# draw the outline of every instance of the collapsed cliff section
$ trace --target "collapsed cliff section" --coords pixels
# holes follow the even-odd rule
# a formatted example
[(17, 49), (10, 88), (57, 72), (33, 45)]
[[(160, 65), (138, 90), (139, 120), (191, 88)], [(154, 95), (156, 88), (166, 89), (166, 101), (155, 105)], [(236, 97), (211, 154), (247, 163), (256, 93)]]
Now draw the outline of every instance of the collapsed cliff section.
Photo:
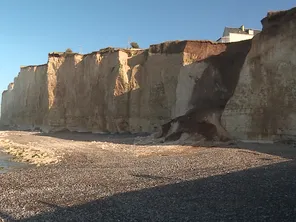
[(234, 95), (227, 104), (222, 119), (223, 124), (229, 133), (235, 138), (241, 140), (271, 141), (280, 140), (295, 139), (296, 131), (296, 87), (296, 38), (296, 8), (286, 11), (268, 13), (267, 17), (262, 20), (263, 27), (263, 31), (254, 37), (252, 42), (252, 46), (241, 72), (240, 77)]
[(175, 118), (163, 125), (159, 137), (163, 137), (165, 141), (176, 140), (180, 139), (183, 133), (191, 135), (197, 135), (208, 140), (227, 140), (231, 138), (226, 131), (221, 125), (221, 116), (227, 102), (233, 94), (239, 78), (240, 72), (251, 45), (251, 40), (223, 45), (216, 45), (217, 54), (206, 57), (190, 64), (185, 65), (181, 68), (176, 91)]

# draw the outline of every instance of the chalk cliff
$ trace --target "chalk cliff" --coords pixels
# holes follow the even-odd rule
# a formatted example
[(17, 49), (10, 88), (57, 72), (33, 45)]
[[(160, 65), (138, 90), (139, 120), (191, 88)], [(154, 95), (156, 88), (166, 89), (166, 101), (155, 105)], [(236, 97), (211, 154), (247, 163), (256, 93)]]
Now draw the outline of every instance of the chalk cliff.
[(228, 103), (223, 114), (222, 121), (227, 130), (234, 138), (242, 140), (265, 140), (270, 141), (278, 140), (295, 139), (296, 131), (296, 33), (296, 7), (288, 11), (284, 11), (268, 13), (267, 17), (262, 20), (263, 28), (262, 32), (254, 37), (252, 41), (252, 46), (250, 51), (243, 66), (237, 86), (233, 96)]
[(109, 48), (86, 55), (63, 53), (49, 53), (48, 63), (44, 65), (23, 67), (14, 83), (14, 88), (3, 93), (2, 108), (2, 120), (8, 124), (17, 126), (22, 129), (40, 128), (45, 131), (56, 131), (66, 129), (73, 131), (104, 132), (150, 132), (157, 131), (161, 125), (180, 114), (180, 106), (175, 106), (177, 100), (182, 103), (189, 99), (181, 92), (175, 92), (181, 75), (190, 75), (195, 72), (195, 68), (184, 68), (197, 61), (201, 61), (211, 56), (219, 54), (226, 49), (226, 45), (214, 43), (207, 41), (174, 41), (151, 46), (148, 50), (130, 50)]
[(47, 112), (48, 108), (47, 99), (48, 101), (47, 90), (47, 72), (47, 65), (41, 65), (39, 66), (32, 66), (22, 67), (18, 76), (14, 79), (14, 83), (9, 84), (8, 89), (2, 93), (1, 116), (1, 120), (3, 124), (7, 125), (18, 126), (22, 129), (28, 129), (33, 128), (36, 126), (42, 126), (44, 116)]
[(25, 129), (40, 128), (46, 131), (56, 131), (66, 129), (73, 131), (100, 132), (160, 132), (159, 136), (167, 140), (176, 140), (186, 133), (200, 135), (209, 140), (227, 140), (233, 138), (251, 140), (272, 140), (292, 138), (296, 135), (296, 90), (295, 86), (296, 80), (296, 8), (286, 11), (269, 13), (262, 21), (263, 31), (250, 40), (226, 44), (207, 41), (175, 41), (150, 46), (148, 50), (132, 50), (108, 48), (85, 55), (64, 53), (50, 53), (46, 65), (23, 67), (15, 80), (2, 95), (1, 121), (7, 125), (13, 125)]

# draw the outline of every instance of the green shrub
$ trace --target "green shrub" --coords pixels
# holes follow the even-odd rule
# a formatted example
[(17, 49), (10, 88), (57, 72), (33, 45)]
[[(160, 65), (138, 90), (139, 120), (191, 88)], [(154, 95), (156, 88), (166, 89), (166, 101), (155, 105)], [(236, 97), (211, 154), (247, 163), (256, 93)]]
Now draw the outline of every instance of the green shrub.
[(67, 48), (65, 52), (69, 54), (73, 53), (72, 49), (68, 48), (68, 50)]
[(138, 44), (139, 43), (133, 42), (130, 43), (131, 48), (135, 48), (136, 49), (140, 48)]

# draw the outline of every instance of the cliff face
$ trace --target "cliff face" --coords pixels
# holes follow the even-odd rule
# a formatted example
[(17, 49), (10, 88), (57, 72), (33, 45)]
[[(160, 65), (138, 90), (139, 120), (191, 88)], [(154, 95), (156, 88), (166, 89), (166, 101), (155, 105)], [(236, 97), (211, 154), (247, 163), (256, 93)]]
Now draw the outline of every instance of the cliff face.
[(4, 91), (2, 95), (1, 114), (1, 119), (4, 124), (11, 125), (18, 125), (22, 129), (29, 129), (42, 126), (43, 122), (43, 118), (48, 109), (47, 82), (47, 65), (42, 65), (40, 66), (30, 66), (21, 68), (19, 75), (15, 79), (13, 83), (8, 86), (8, 90)]
[(293, 138), (296, 134), (296, 72), (296, 8), (286, 11), (270, 13), (262, 21), (263, 27), (263, 31), (258, 35), (253, 38), (251, 49), (247, 57), (241, 72), (239, 80), (234, 94), (226, 106), (223, 116), (222, 121), (228, 131), (234, 138), (248, 140), (277, 140)]
[(270, 13), (262, 20), (263, 31), (251, 40), (227, 44), (204, 41), (179, 41), (153, 45), (147, 50), (106, 49), (86, 55), (72, 54), (50, 54), (47, 65), (40, 66), (31, 66), (22, 68), (12, 87), (3, 93), (1, 110), (3, 122), (8, 125), (16, 125), (24, 129), (40, 127), (45, 131), (53, 131), (67, 129), (73, 131), (102, 132), (149, 132), (160, 131), (159, 136), (167, 140), (177, 140), (185, 133), (200, 135), (209, 140), (226, 140), (231, 138), (251, 140), (268, 140), (292, 138), (296, 135), (296, 92), (295, 88), (296, 64), (296, 8), (288, 11)]
[(250, 40), (224, 45), (219, 49), (220, 53), (195, 62), (181, 68), (177, 87), (176, 111), (176, 117), (162, 126), (162, 132), (160, 136), (165, 138), (165, 140), (175, 140), (180, 138), (183, 133), (196, 134), (201, 135), (207, 139), (212, 140), (226, 140), (231, 138), (221, 125), (220, 121), (222, 113), (227, 102), (232, 95), (237, 84), (239, 77), (240, 71), (250, 48)]
[(107, 49), (86, 55), (72, 54), (49, 54), (49, 59), (47, 65), (34, 67), (32, 66), (23, 68), (15, 81), (13, 89), (3, 94), (2, 109), (3, 118), (7, 123), (18, 126), (24, 129), (38, 127), (46, 131), (53, 131), (67, 129), (73, 131), (106, 132), (151, 132), (159, 130), (160, 126), (179, 114), (180, 105), (175, 106), (176, 100), (184, 102), (188, 95), (175, 90), (183, 86), (179, 84), (180, 75), (189, 76), (197, 70), (193, 67), (185, 68), (195, 62), (204, 60), (211, 56), (219, 54), (225, 50), (226, 44), (217, 44), (207, 41), (182, 41), (180, 42), (169, 42), (157, 45), (153, 45), (147, 50), (125, 50)]
[(11, 107), (13, 103), (13, 91), (14, 83), (10, 83), (7, 88), (2, 94), (1, 109), (1, 124), (8, 125), (10, 125), (11, 116), (12, 112), (12, 107)]

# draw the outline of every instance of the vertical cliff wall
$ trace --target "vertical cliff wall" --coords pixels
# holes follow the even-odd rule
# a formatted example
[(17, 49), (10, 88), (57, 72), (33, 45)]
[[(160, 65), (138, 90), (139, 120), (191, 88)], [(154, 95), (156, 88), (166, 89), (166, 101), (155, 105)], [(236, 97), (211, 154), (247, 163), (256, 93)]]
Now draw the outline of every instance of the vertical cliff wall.
[(73, 54), (67, 55), (50, 55), (48, 64), (49, 100), (49, 112), (46, 119), (48, 127), (56, 130), (63, 129), (67, 129), (75, 131), (116, 132), (129, 131), (128, 118), (128, 92), (130, 89), (128, 73), (129, 69), (127, 65), (128, 54), (119, 50), (113, 51), (99, 52), (86, 55)]
[(56, 131), (66, 129), (73, 131), (102, 132), (148, 132), (161, 131), (159, 136), (167, 140), (178, 140), (184, 133), (195, 134), (211, 140), (226, 140), (233, 138), (251, 140), (271, 140), (293, 138), (296, 133), (295, 79), (296, 73), (296, 31), (296, 8), (287, 11), (272, 13), (262, 20), (263, 31), (251, 40), (227, 44), (204, 41), (184, 41), (168, 42), (151, 46), (146, 50), (130, 50), (109, 48), (85, 55), (64, 53), (55, 53), (49, 54), (48, 64), (40, 66), (30, 66), (22, 68), (14, 83), (2, 94), (1, 121), (8, 125), (15, 125), (23, 129), (41, 128), (45, 131)]
[(13, 91), (14, 83), (10, 83), (7, 88), (7, 90), (3, 91), (2, 95), (1, 108), (1, 124), (6, 125), (11, 125), (11, 122), (10, 122), (12, 118), (11, 114), (12, 114), (13, 96)]
[(252, 42), (252, 46), (242, 69), (238, 83), (234, 94), (226, 106), (223, 116), (222, 121), (228, 131), (235, 139), (250, 140), (277, 140), (293, 138), (296, 134), (296, 42), (296, 8), (286, 11), (269, 13), (267, 17), (262, 20), (263, 27), (263, 31), (254, 37)]
[(64, 53), (55, 53), (49, 54), (48, 64), (41, 66), (31, 66), (22, 68), (20, 74), (15, 80), (13, 89), (4, 94), (2, 103), (4, 107), (2, 111), (3, 117), (7, 122), (18, 126), (23, 129), (28, 129), (39, 127), (46, 131), (56, 131), (66, 129), (73, 131), (104, 132), (151, 132), (159, 130), (160, 126), (178, 115), (181, 104), (176, 109), (176, 100), (181, 101), (188, 100), (187, 95), (179, 86), (180, 76), (189, 76), (196, 71), (195, 68), (184, 68), (197, 61), (202, 61), (212, 56), (218, 55), (226, 49), (226, 44), (218, 44), (207, 41), (178, 41), (153, 45), (147, 50), (129, 50), (108, 48), (100, 51), (85, 55)]
[(31, 129), (37, 127), (41, 127), (43, 124), (43, 119), (48, 110), (47, 80), (47, 65), (42, 65), (38, 66), (29, 66), (21, 68), (19, 75), (15, 78), (14, 83), (10, 84), (7, 91), (3, 92), (2, 96), (1, 113), (1, 119), (4, 124), (14, 125), (20, 126), (21, 129)]

